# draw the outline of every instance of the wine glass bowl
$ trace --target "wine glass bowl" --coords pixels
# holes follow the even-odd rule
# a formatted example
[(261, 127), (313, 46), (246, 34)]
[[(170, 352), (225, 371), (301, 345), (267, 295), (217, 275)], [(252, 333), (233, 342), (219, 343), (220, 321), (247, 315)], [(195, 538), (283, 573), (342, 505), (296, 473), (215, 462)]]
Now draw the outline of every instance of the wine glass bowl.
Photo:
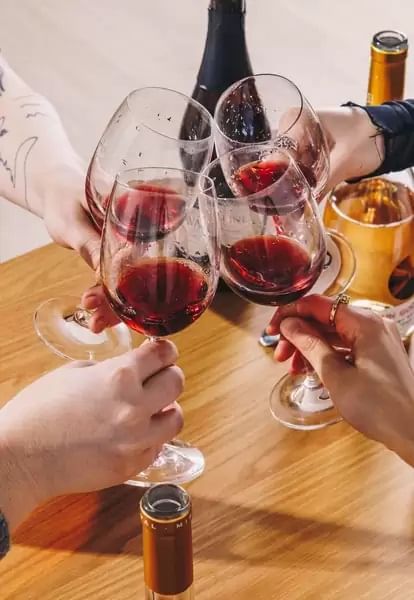
[[(273, 147), (252, 145), (230, 152), (215, 161), (205, 170), (216, 184), (220, 220), (222, 255), (221, 274), (228, 285), (238, 294), (254, 303), (276, 306), (291, 302), (305, 294), (315, 283), (322, 270), (326, 249), (323, 232), (309, 187), (290, 155)], [(233, 196), (227, 195), (230, 189)]]
[(116, 174), (121, 169), (125, 170), (151, 165), (166, 165), (172, 168), (184, 168), (189, 171), (200, 172), (211, 158), (214, 144), (211, 116), (201, 104), (181, 93), (170, 89), (158, 87), (146, 87), (132, 91), (124, 100), (111, 119), (102, 136), (95, 151), (89, 166), (85, 189), (86, 196), (91, 214), (98, 229), (102, 228), (106, 207)]
[[(199, 319), (212, 302), (218, 282), (220, 253), (216, 199), (213, 182), (205, 176), (185, 170), (157, 167), (122, 170), (117, 177), (111, 194), (102, 236), (101, 259), (101, 276), (105, 293), (114, 311), (129, 328), (154, 340), (181, 331)], [(145, 486), (160, 482), (185, 483), (200, 475), (204, 468), (204, 457), (198, 449), (176, 442), (166, 445), (154, 464), (128, 483)]]
[(247, 144), (274, 142), (281, 149), (288, 151), (293, 157), (305, 176), (318, 202), (322, 199), (329, 172), (329, 155), (326, 140), (318, 117), (310, 104), (297, 86), (286, 77), (274, 74), (258, 74), (243, 79), (230, 86), (221, 96), (215, 109), (215, 138), (217, 153), (220, 156), (231, 150), (242, 147)]

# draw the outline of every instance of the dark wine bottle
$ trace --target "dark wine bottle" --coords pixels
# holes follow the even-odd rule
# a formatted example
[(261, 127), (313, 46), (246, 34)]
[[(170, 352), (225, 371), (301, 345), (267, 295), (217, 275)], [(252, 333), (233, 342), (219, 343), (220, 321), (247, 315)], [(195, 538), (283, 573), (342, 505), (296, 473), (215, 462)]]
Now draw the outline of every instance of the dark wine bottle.
[(220, 96), (230, 85), (239, 80), (253, 74), (247, 47), (245, 31), (246, 0), (210, 0), (208, 15), (208, 26), (207, 37), (202, 60), (192, 97), (198, 101), (214, 115), (215, 107)]
[[(206, 108), (213, 116), (218, 101), (222, 93), (230, 86), (237, 81), (253, 74), (246, 41), (245, 26), (246, 0), (210, 0), (208, 12), (208, 25), (207, 36), (202, 60), (192, 97)], [(189, 106), (185, 115), (181, 130), (181, 139), (191, 139), (191, 133), (197, 125), (193, 108)], [(228, 289), (220, 279), (219, 289)]]

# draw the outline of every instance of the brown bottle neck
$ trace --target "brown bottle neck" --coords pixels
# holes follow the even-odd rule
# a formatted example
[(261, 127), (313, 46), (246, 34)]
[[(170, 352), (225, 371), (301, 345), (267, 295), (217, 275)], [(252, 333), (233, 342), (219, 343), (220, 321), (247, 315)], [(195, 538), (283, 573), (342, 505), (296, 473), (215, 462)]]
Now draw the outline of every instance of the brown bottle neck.
[(193, 554), (192, 543), (191, 510), (184, 517), (174, 521), (157, 522), (148, 518), (144, 515), (142, 517), (144, 572), (146, 588), (156, 595), (178, 597), (190, 590), (193, 583)]
[(371, 45), (371, 57), (367, 101), (367, 105), (380, 104), (390, 101), (403, 99), (404, 95), (406, 62), (408, 51), (408, 41), (404, 34), (392, 30), (378, 32), (373, 38)]

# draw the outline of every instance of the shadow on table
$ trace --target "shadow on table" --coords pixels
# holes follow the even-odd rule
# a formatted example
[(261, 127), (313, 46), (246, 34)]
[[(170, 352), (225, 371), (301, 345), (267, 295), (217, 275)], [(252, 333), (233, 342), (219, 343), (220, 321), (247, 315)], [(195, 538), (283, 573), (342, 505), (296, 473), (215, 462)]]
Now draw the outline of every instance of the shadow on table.
[[(194, 495), (194, 543), (196, 559), (203, 560), (209, 559), (228, 562), (241, 561), (251, 565), (273, 566), (287, 564), (301, 570), (321, 569), (328, 571), (339, 568), (359, 572), (371, 567), (388, 568), (398, 572), (409, 569), (411, 573), (414, 556), (414, 548), (412, 536), (398, 536), (352, 526), (343, 526), (328, 520), (322, 521), (305, 518), (278, 511), (260, 510), (220, 500), (211, 500)], [(121, 486), (99, 493), (57, 499), (41, 508), (19, 529), (13, 543), (33, 547), (107, 555), (129, 554), (138, 556), (142, 554), (139, 514), (139, 503), (143, 490)]]
[(238, 325), (244, 322), (246, 314), (252, 311), (252, 305), (231, 291), (221, 291), (217, 293), (211, 306), (212, 311), (220, 315), (229, 322), (235, 325)]

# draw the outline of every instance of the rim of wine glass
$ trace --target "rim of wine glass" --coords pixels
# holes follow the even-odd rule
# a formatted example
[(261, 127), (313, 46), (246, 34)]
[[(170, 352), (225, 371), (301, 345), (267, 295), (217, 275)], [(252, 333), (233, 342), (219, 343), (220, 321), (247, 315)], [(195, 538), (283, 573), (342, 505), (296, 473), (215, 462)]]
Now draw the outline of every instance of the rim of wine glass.
[[(350, 273), (346, 282), (341, 289), (341, 293), (345, 293), (350, 287), (355, 277), (357, 266), (357, 262), (356, 258), (355, 253), (350, 242), (346, 238), (343, 234), (333, 229), (328, 227), (324, 227), (322, 223), (323, 229), (327, 237), (329, 235), (331, 240), (335, 238), (339, 238), (346, 249), (350, 254), (352, 258), (352, 268)], [(328, 286), (327, 290), (330, 288)], [(334, 242), (336, 244), (335, 239)]]
[[(285, 80), (295, 88), (299, 95), (300, 101), (300, 108), (297, 117), (281, 135), (288, 133), (300, 118), (303, 112), (304, 105), (307, 104), (319, 122), (316, 114), (309, 102), (300, 89), (291, 79), (283, 75), (272, 73), (259, 73), (241, 79), (230, 86), (221, 94), (217, 103), (214, 115), (215, 124), (217, 129), (224, 138), (231, 141), (236, 141), (224, 133), (218, 124), (217, 115), (222, 104), (227, 95), (235, 90), (242, 84), (249, 80), (254, 80), (258, 78), (271, 77)], [(242, 145), (251, 145), (251, 142), (236, 142)], [(269, 140), (265, 140), (264, 142), (257, 142), (257, 144), (264, 144), (269, 142)]]
[[(181, 140), (178, 138), (167, 135), (145, 124), (145, 122), (138, 119), (135, 120), (136, 124), (140, 125), (162, 137), (169, 140), (178, 142), (184, 146), (191, 145), (205, 144), (210, 138), (214, 138), (214, 130), (215, 124), (212, 116), (204, 106), (196, 100), (185, 94), (174, 89), (160, 86), (147, 86), (138, 88), (130, 92), (124, 99), (121, 105), (125, 102), (126, 105), (131, 114), (134, 115), (134, 111), (130, 104), (130, 101), (132, 97), (144, 91), (153, 90), (172, 93), (185, 99), (187, 103), (196, 106), (207, 119), (211, 127), (210, 135), (198, 140)], [(101, 145), (101, 140), (98, 144)]]
[[(265, 77), (282, 79), (291, 84), (298, 93), (301, 102), (299, 112), (295, 120), (290, 124), (288, 128), (279, 134), (280, 136), (285, 135), (291, 130), (301, 117), (305, 106), (307, 107), (315, 119), (319, 126), (321, 131), (322, 142), (324, 147), (324, 153), (326, 156), (328, 163), (328, 167), (330, 162), (327, 141), (318, 116), (312, 105), (297, 85), (297, 84), (287, 77), (283, 75), (275, 73), (259, 73), (244, 78), (234, 83), (221, 94), (217, 103), (214, 115), (214, 121), (215, 127), (223, 138), (231, 142), (236, 141), (224, 133), (218, 124), (217, 115), (221, 106), (225, 98), (228, 94), (236, 89), (242, 84), (247, 81)], [(237, 142), (242, 147), (252, 144), (250, 142)], [(258, 144), (265, 144), (269, 142), (269, 139), (262, 142), (254, 142)], [(322, 190), (326, 182), (326, 181), (320, 185)]]
[(414, 220), (414, 213), (398, 221), (394, 221), (390, 223), (383, 224), (363, 223), (346, 215), (337, 205), (334, 199), (336, 191), (341, 185), (348, 185), (347, 183), (334, 187), (329, 193), (327, 198), (327, 202), (334, 212), (343, 220), (358, 226), (362, 228), (381, 229), (388, 229), (397, 228), (401, 226), (409, 223)]
[(253, 200), (262, 196), (271, 190), (275, 189), (285, 176), (290, 166), (293, 167), (303, 182), (304, 186), (308, 192), (309, 201), (314, 204), (314, 210), (317, 211), (317, 207), (310, 187), (305, 177), (292, 156), (286, 151), (275, 146), (269, 141), (265, 143), (261, 142), (260, 143), (248, 144), (242, 147), (227, 152), (208, 164), (201, 173), (212, 181), (215, 187), (215, 192), (218, 199), (235, 199), (236, 197), (220, 196), (214, 183), (214, 180), (208, 173), (212, 171), (214, 167), (220, 166), (224, 158), (228, 156), (240, 153), (245, 152), (247, 147), (256, 148), (261, 151), (268, 148), (269, 150), (281, 154), (288, 159), (288, 167), (286, 170), (277, 180), (267, 187), (257, 192), (237, 197), (239, 200)]
[[(110, 196), (110, 200), (114, 192), (115, 186), (121, 186), (127, 189), (136, 190), (132, 186), (125, 182), (121, 181), (121, 177), (130, 173), (137, 173), (143, 171), (153, 171), (158, 172), (162, 171), (166, 174), (169, 172), (192, 175), (199, 183), (201, 179), (209, 181), (210, 185), (208, 189), (206, 187), (206, 194), (209, 190), (213, 190), (213, 196), (215, 196), (215, 185), (213, 179), (203, 172), (199, 173), (191, 170), (172, 167), (158, 166), (148, 165), (150, 166), (142, 166), (133, 168), (123, 169), (118, 172), (114, 180), (114, 184)], [(170, 193), (177, 193), (173, 191)], [(201, 190), (201, 183), (200, 188)]]
[[(216, 230), (219, 226), (218, 215), (217, 198), (215, 190), (215, 185), (213, 179), (207, 175), (189, 170), (170, 167), (147, 166), (149, 167), (140, 167), (121, 170), (115, 177), (113, 186), (109, 198), (107, 209), (105, 213), (104, 223), (102, 231), (102, 239), (104, 238), (109, 217), (117, 219), (117, 216), (114, 212), (114, 202), (113, 202), (115, 190), (119, 187), (121, 187), (126, 190), (135, 190), (129, 184), (120, 180), (121, 177), (130, 173), (136, 174), (141, 171), (164, 171), (164, 173), (173, 172), (183, 174), (192, 174), (197, 180), (198, 185), (194, 186), (212, 201), (216, 217)], [(209, 182), (209, 187), (202, 191), (200, 180), (205, 180)], [(100, 267), (102, 270), (103, 248), (103, 244), (101, 246), (100, 263)], [(171, 193), (176, 193), (172, 191)]]

